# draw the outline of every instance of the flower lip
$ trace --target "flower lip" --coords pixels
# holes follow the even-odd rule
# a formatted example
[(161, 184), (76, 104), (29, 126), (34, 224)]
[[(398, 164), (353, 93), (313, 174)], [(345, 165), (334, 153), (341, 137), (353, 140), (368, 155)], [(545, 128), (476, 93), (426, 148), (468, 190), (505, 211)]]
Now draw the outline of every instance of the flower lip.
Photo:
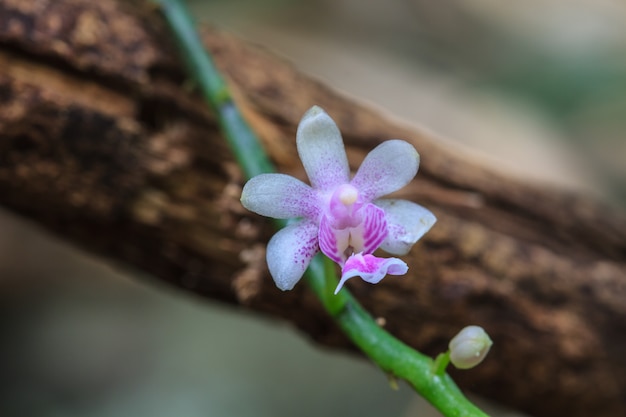
[(341, 289), (347, 280), (353, 277), (359, 276), (365, 281), (374, 284), (378, 283), (387, 275), (404, 275), (408, 270), (407, 264), (397, 258), (378, 258), (371, 254), (357, 253), (350, 256), (342, 269), (342, 277), (335, 291), (335, 295)]

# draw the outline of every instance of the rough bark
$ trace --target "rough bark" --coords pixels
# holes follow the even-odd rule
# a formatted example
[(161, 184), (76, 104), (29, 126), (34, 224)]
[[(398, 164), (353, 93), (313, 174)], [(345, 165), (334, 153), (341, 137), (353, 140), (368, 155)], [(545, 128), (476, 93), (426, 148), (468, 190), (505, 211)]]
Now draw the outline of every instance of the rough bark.
[[(218, 131), (214, 118), (189, 87), (157, 10), (128, 2), (75, 0), (51, 1), (0, 0), (0, 203), (90, 251), (152, 273), (154, 277), (197, 294), (288, 319), (320, 343), (335, 347), (350, 347), (304, 284), (285, 294), (275, 288), (264, 265), (264, 245), (273, 231), (269, 222), (245, 211), (237, 202), (243, 179)], [(445, 349), (448, 340), (465, 324), (483, 325), (496, 343), (488, 359), (478, 369), (454, 375), (464, 387), (537, 416), (613, 416), (626, 414), (626, 224), (624, 217), (587, 197), (519, 180), (480, 164), (427, 134), (411, 130), (345, 98), (265, 52), (212, 29), (205, 32), (205, 40), (227, 78), (246, 117), (259, 134), (280, 170), (304, 178), (294, 145), (295, 128), (303, 112), (314, 103), (324, 107), (338, 123), (344, 135), (353, 169), (368, 150), (386, 138), (402, 138), (412, 142), (423, 157), (419, 176), (400, 195), (433, 209), (440, 221), (406, 259), (411, 271), (407, 277), (388, 279), (376, 286), (350, 281), (352, 291), (374, 315), (384, 318), (389, 331), (426, 353), (435, 354)]]

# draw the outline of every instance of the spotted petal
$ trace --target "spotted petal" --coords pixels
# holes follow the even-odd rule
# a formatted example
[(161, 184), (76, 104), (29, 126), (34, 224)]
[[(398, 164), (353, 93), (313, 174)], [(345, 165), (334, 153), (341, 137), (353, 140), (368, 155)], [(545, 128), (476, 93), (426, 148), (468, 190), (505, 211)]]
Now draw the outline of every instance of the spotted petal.
[(312, 188), (293, 177), (283, 174), (261, 174), (250, 179), (245, 185), (242, 192), (241, 201), (242, 205), (249, 210), (265, 216), (282, 219), (298, 217), (306, 217), (310, 219), (316, 219), (319, 211), (316, 194)]
[(375, 205), (383, 209), (385, 213), (388, 227), (388, 234), (385, 240), (381, 244), (380, 248), (394, 255), (404, 255), (408, 253), (411, 248), (436, 222), (436, 218), (430, 211), (419, 205), (406, 200), (388, 199), (382, 199), (374, 202)]
[(342, 277), (335, 291), (335, 295), (339, 291), (348, 279), (359, 275), (364, 281), (375, 284), (381, 281), (387, 274), (392, 275), (404, 275), (408, 270), (407, 264), (397, 258), (379, 258), (369, 254), (358, 253), (349, 257), (342, 269)]
[(300, 158), (313, 188), (324, 190), (328, 190), (349, 181), (349, 167), (343, 141), (339, 129), (333, 120), (319, 106), (314, 106), (305, 113), (298, 127), (297, 134), (297, 145)]
[(371, 201), (400, 189), (410, 182), (416, 175), (419, 164), (419, 155), (412, 145), (402, 140), (389, 140), (379, 145), (368, 154), (351, 182), (353, 186), (359, 190), (365, 201)]
[(302, 277), (311, 260), (319, 249), (317, 236), (318, 228), (313, 221), (304, 220), (286, 227), (277, 232), (268, 243), (266, 255), (269, 270), (278, 288), (282, 290), (291, 290)]

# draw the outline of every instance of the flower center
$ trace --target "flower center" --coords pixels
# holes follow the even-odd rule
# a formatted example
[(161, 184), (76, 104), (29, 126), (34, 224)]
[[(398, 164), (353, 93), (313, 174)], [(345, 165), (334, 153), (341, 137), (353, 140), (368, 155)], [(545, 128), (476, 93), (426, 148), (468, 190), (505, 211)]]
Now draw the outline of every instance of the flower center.
[(354, 187), (348, 184), (340, 186), (336, 192), (338, 193), (338, 198), (341, 203), (346, 206), (350, 206), (356, 202), (359, 195), (358, 190)]
[(335, 190), (331, 197), (329, 207), (329, 218), (333, 227), (337, 229), (344, 229), (358, 225), (362, 221), (359, 211), (363, 204), (359, 200), (359, 191), (353, 186), (349, 184), (343, 184)]

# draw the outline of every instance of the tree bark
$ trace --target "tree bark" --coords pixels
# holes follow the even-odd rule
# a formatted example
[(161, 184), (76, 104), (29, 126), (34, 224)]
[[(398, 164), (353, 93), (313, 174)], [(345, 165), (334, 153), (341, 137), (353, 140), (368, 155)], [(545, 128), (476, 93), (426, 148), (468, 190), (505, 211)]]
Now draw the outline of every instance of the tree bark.
[[(164, 25), (156, 10), (137, 2), (70, 0), (48, 1), (0, 0), (0, 203), (89, 251), (149, 272), (153, 277), (202, 296), (284, 318), (322, 344), (339, 348), (351, 348), (304, 283), (284, 294), (275, 288), (264, 264), (264, 246), (273, 231), (269, 221), (245, 211), (238, 202), (243, 180), (209, 110), (190, 88)], [(464, 325), (477, 324), (486, 328), (495, 343), (487, 360), (471, 372), (453, 372), (461, 386), (537, 416), (611, 416), (626, 415), (626, 221), (622, 215), (582, 195), (527, 182), (487, 167), (431, 136), (389, 120), (296, 71), (291, 65), (222, 32), (205, 30), (205, 40), (235, 94), (236, 100), (281, 171), (305, 179), (295, 148), (295, 130), (301, 115), (313, 104), (321, 105), (337, 122), (346, 142), (351, 168), (357, 167), (365, 154), (382, 140), (399, 137), (413, 143), (423, 157), (419, 176), (398, 196), (424, 204), (438, 216), (438, 223), (405, 259), (411, 268), (407, 277), (387, 279), (375, 287), (353, 279), (347, 286), (375, 316), (384, 318), (389, 332), (432, 356), (446, 349), (448, 340)]]

